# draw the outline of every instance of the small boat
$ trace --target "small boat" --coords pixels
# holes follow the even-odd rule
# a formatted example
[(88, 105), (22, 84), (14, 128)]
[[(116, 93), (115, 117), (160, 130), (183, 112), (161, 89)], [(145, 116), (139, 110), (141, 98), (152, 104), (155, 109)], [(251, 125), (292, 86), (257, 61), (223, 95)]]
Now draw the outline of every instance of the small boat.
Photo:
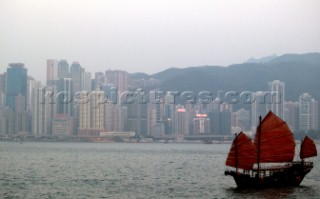
[(276, 115), (270, 111), (263, 120), (260, 119), (260, 123), (257, 129), (253, 143), (251, 140), (245, 133), (241, 132), (237, 134), (233, 142), (226, 161), (226, 165), (233, 168), (225, 171), (225, 175), (229, 175), (233, 177), (238, 188), (263, 188), (278, 187), (299, 186), (306, 174), (310, 172), (313, 167), (313, 162), (305, 161), (306, 158), (317, 156), (317, 151), (316, 146), (312, 139), (307, 136), (304, 139), (301, 143), (300, 154), (300, 161), (293, 161), (295, 152), (295, 141), (292, 133), (286, 123)]

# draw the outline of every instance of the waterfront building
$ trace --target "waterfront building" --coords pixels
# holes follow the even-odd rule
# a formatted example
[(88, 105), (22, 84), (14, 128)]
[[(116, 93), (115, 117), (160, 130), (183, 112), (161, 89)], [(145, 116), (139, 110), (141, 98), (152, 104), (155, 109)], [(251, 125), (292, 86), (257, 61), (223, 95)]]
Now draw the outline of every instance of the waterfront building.
[(317, 130), (318, 128), (318, 101), (313, 98), (312, 97), (311, 95), (307, 93), (303, 93), (299, 98), (299, 127), (301, 131)]
[(210, 119), (207, 114), (196, 114), (194, 118), (193, 119), (193, 131), (192, 133), (196, 135), (201, 134), (209, 134), (210, 132)]
[(299, 130), (299, 102), (286, 101), (285, 104), (284, 119), (287, 123), (291, 131), (295, 132)]
[(72, 83), (72, 94), (83, 90), (83, 83), (83, 71), (80, 64), (77, 62), (73, 62), (70, 68), (70, 72)]
[(52, 123), (52, 135), (55, 136), (68, 136), (72, 135), (73, 129), (73, 119), (71, 116), (63, 114), (58, 114), (54, 116)]
[[(14, 111), (15, 111), (16, 107), (15, 108), (16, 102), (16, 96), (20, 95), (26, 97), (27, 95), (27, 69), (25, 68), (23, 63), (11, 63), (7, 69), (6, 78), (6, 106), (7, 106)], [(26, 107), (26, 101), (25, 101), (21, 103), (24, 103), (24, 107)]]

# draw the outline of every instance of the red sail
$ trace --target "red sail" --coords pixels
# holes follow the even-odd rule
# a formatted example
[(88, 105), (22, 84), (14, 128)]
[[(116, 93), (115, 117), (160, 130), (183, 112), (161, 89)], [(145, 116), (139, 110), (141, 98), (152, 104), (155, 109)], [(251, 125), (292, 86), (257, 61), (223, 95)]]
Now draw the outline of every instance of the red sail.
[(317, 151), (316, 146), (312, 139), (307, 136), (306, 136), (302, 142), (301, 145), (300, 153), (300, 157), (301, 159), (317, 156)]
[(226, 163), (227, 166), (244, 169), (247, 170), (251, 170), (253, 167), (253, 165), (256, 161), (256, 152), (253, 144), (251, 141), (251, 139), (242, 132), (240, 132), (236, 137), (234, 140), (230, 150), (228, 156)]
[[(260, 163), (273, 162), (291, 162), (294, 157), (295, 147), (295, 143), (293, 135), (286, 123), (276, 115), (270, 111), (267, 115), (262, 121), (260, 125), (261, 125), (261, 130), (258, 126), (256, 133), (254, 143), (255, 147), (260, 155)], [(260, 138), (260, 150), (259, 147), (259, 136)]]

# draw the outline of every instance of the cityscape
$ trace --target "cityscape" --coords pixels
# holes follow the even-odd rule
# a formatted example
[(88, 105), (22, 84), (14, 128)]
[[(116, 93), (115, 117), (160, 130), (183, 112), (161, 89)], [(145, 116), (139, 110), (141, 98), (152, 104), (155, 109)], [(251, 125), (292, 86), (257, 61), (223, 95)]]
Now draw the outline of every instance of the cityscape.
[(96, 199), (108, 198), (123, 199), (161, 199), (253, 198), (320, 198), (320, 120), (319, 116), (320, 84), (320, 0), (262, 0), (256, 1), (244, 0), (65, 0), (0, 0), (0, 199), (41, 199), (45, 198)]
[[(191, 91), (177, 91), (173, 90), (163, 91), (158, 87), (160, 80), (152, 78), (148, 79), (138, 78), (125, 71), (117, 70), (109, 70), (93, 73), (89, 72), (76, 61), (69, 64), (67, 60), (48, 59), (46, 67), (47, 74), (45, 84), (28, 75), (28, 67), (21, 63), (9, 63), (5, 73), (0, 74), (0, 135), (3, 140), (29, 139), (34, 140), (58, 140), (108, 142), (133, 142), (174, 141), (178, 142), (187, 141), (200, 141), (205, 142), (220, 141), (229, 141), (233, 138), (235, 133), (244, 132), (250, 136), (254, 136), (256, 128), (259, 123), (259, 116), (264, 117), (270, 110), (287, 122), (291, 130), (295, 133), (296, 139), (300, 139), (301, 133), (307, 133), (315, 139), (319, 139), (319, 132), (318, 101), (309, 93), (301, 93), (297, 101), (286, 101), (286, 83), (280, 80), (269, 81), (266, 91), (250, 91), (239, 93), (233, 91), (225, 92), (219, 91), (217, 96), (213, 96), (209, 91), (202, 91), (196, 95)], [(240, 95), (240, 101), (231, 97)], [(241, 107), (241, 103), (247, 105)]]

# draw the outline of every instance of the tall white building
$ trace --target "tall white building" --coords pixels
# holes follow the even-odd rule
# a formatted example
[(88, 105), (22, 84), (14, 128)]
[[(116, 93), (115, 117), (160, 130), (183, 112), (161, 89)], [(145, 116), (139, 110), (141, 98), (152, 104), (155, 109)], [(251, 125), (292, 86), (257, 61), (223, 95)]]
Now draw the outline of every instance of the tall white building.
[(300, 130), (305, 131), (314, 130), (318, 129), (318, 101), (311, 97), (311, 95), (307, 93), (303, 93), (299, 98), (299, 124)]
[(44, 99), (46, 98), (45, 96), (46, 92), (50, 90), (50, 88), (43, 87), (40, 82), (36, 82), (34, 87), (32, 90), (32, 102), (33, 102), (31, 111), (32, 113), (32, 134), (35, 136), (51, 135), (52, 131), (51, 127), (52, 123), (54, 108), (55, 104), (50, 101), (49, 99)]
[(279, 117), (283, 119), (284, 119), (284, 111), (285, 93), (285, 83), (278, 80), (274, 80), (274, 81), (268, 83), (270, 94), (271, 99), (270, 100), (267, 104), (268, 104), (268, 109), (272, 111), (274, 113)]

